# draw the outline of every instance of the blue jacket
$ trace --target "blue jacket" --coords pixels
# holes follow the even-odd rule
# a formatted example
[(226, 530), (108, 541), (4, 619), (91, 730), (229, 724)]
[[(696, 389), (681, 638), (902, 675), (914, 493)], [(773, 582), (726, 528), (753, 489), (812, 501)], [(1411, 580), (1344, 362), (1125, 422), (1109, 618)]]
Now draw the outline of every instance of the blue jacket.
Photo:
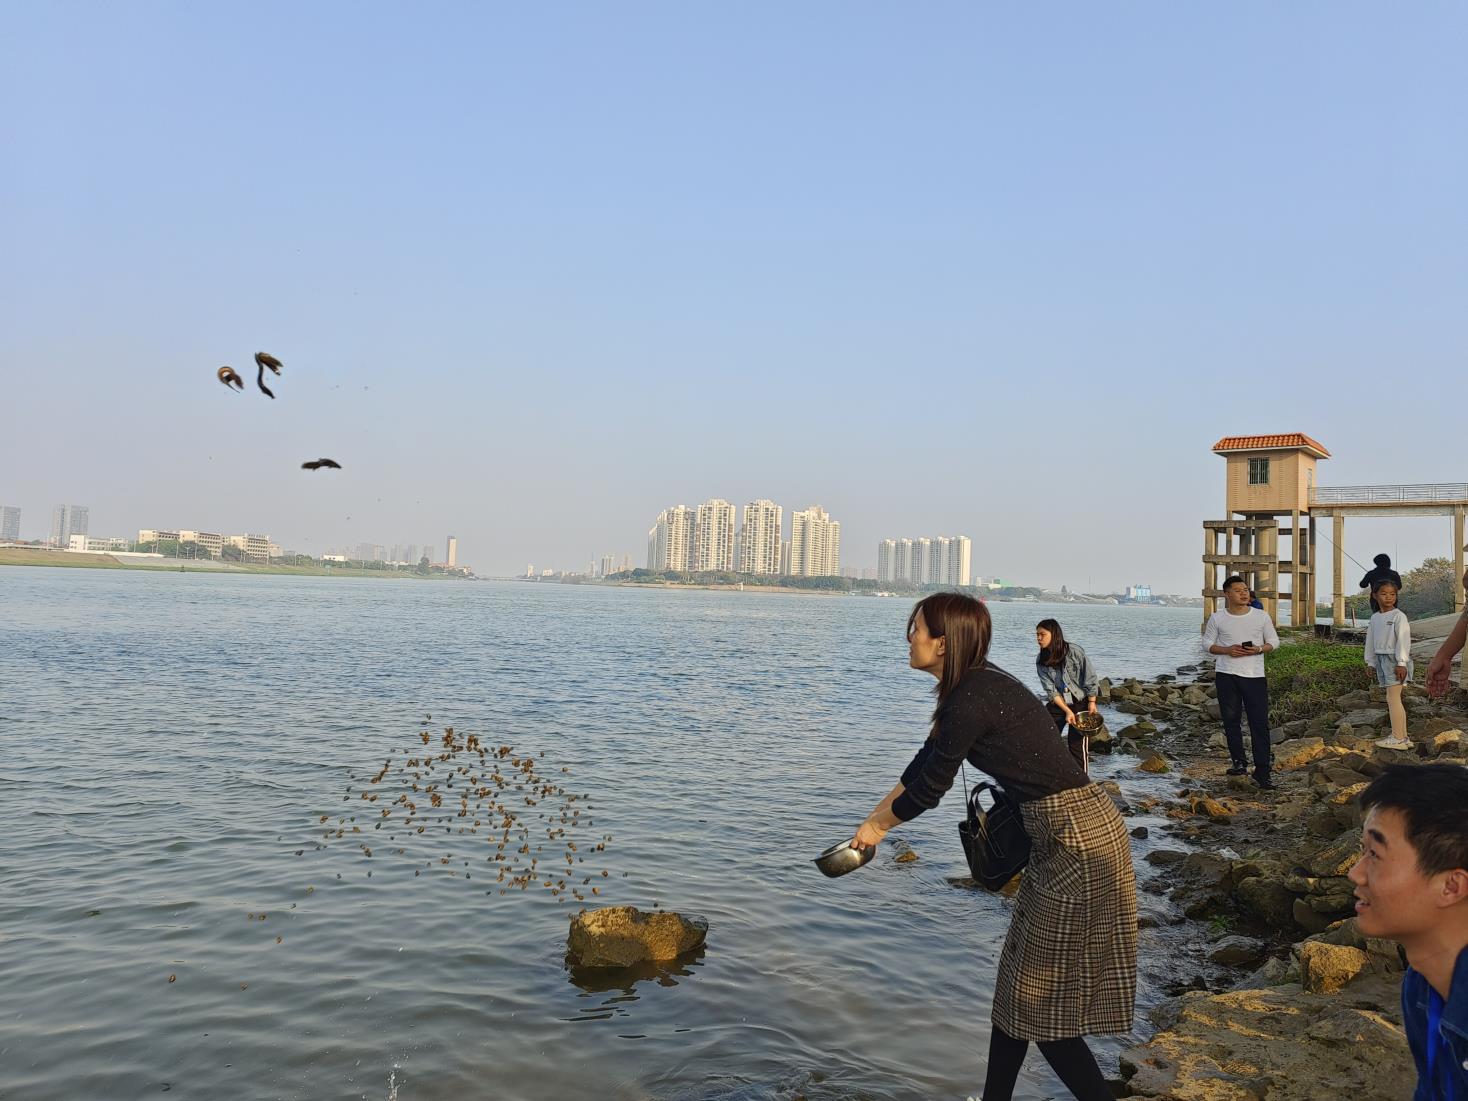
[(1067, 643), (1066, 657), (1060, 666), (1053, 667), (1044, 665), (1037, 659), (1036, 667), (1044, 697), (1048, 701), (1057, 696), (1072, 702), (1097, 695), (1099, 679), (1093, 666), (1081, 647), (1073, 643)]
[(1448, 999), (1442, 1010), (1440, 1029), (1442, 1038), (1434, 1065), (1433, 1081), (1429, 1081), (1427, 1072), (1428, 1018), (1432, 987), (1421, 974), (1410, 968), (1406, 972), (1402, 988), (1402, 1004), (1405, 1029), (1418, 1074), (1418, 1082), (1412, 1101), (1468, 1101), (1468, 948), (1463, 948), (1456, 961)]

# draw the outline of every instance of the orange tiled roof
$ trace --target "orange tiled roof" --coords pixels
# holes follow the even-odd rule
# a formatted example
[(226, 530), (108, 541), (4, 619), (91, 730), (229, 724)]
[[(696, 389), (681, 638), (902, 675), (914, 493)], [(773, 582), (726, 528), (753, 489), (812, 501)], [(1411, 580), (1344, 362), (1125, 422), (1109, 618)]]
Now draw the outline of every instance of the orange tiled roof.
[(1330, 453), (1323, 445), (1303, 433), (1289, 433), (1285, 434), (1225, 437), (1217, 442), (1212, 449), (1216, 454), (1236, 451), (1274, 449), (1302, 449), (1312, 452), (1319, 458), (1330, 458)]

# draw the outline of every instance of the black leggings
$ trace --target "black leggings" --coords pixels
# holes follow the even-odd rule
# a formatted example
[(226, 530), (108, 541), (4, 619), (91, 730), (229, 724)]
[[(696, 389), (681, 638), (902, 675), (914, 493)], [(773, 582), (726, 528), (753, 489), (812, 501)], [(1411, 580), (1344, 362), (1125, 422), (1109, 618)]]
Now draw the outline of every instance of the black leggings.
[[(1077, 1037), (1068, 1039), (1038, 1043), (1040, 1051), (1056, 1074), (1078, 1101), (1112, 1101), (1113, 1094), (1084, 1039)], [(988, 1064), (982, 1101), (1010, 1101), (1015, 1083), (1029, 1045), (1029, 1041), (1013, 1038), (994, 1025), (991, 1034)]]
[[(1066, 734), (1068, 747), (1070, 752), (1084, 771), (1089, 775), (1089, 734), (1068, 726), (1064, 711), (1052, 701), (1046, 701), (1045, 708), (1055, 722), (1059, 732)], [(1071, 702), (1072, 710), (1077, 714), (1085, 712), (1088, 708), (1087, 700)]]

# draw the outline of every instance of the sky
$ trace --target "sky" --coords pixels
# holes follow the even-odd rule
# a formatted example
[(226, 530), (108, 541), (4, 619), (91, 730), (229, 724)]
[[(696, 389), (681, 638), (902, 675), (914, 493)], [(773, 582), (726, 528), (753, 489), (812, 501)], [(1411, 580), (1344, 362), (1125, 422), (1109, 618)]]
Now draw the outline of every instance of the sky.
[[(1463, 425), (1468, 412), (1468, 71), (1461, 63), (1468, 8), (1457, 4), (773, 4), (56, 3), (0, 6), (0, 503), (23, 507), (23, 536), (44, 537), (53, 504), (89, 504), (93, 535), (133, 535), (139, 527), (265, 532), (290, 550), (459, 539), (459, 558), (484, 574), (579, 568), (604, 553), (641, 561), (655, 514), (673, 504), (772, 498), (789, 512), (817, 503), (842, 523), (843, 564), (874, 567), (881, 538), (969, 534), (976, 571), (1024, 584), (1197, 593), (1202, 520), (1223, 516), (1223, 461), (1209, 450), (1221, 435), (1304, 431), (1328, 446), (1321, 485), (1468, 481)], [(1347, 552), (1364, 563), (1383, 548), (1405, 566), (1450, 551), (1446, 519), (1347, 524)], [(253, 389), (256, 350), (285, 362), (273, 402)], [(247, 377), (242, 395), (215, 381), (226, 363)], [(320, 455), (341, 461), (342, 472), (300, 470)]]

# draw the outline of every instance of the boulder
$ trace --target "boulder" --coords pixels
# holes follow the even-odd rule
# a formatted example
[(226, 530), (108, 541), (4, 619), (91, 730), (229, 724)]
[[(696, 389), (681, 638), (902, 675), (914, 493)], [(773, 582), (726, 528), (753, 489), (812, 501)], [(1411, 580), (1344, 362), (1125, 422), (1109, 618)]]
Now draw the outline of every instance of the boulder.
[(1170, 767), (1166, 759), (1155, 751), (1149, 751), (1149, 755), (1139, 763), (1138, 768), (1149, 773), (1166, 773)]
[(1322, 1098), (1347, 1097), (1373, 1100), (1404, 1097), (1403, 1084), (1415, 1081), (1415, 1068), (1394, 1008), (1395, 985), (1378, 978), (1358, 981), (1349, 998), (1303, 993), (1298, 986), (1238, 990), (1217, 994), (1193, 992), (1182, 995), (1169, 1010), (1170, 1019), (1149, 1042), (1122, 1051), (1120, 1065), (1128, 1097), (1199, 1101), (1317, 1101)]
[(1111, 697), (1112, 687), (1110, 679), (1103, 677), (1098, 680), (1097, 697), (1098, 702), (1103, 703), (1109, 702)]
[(1293, 921), (1308, 934), (1318, 934), (1324, 932), (1332, 923), (1332, 919), (1314, 911), (1305, 898), (1296, 897), (1293, 903)]
[(1294, 918), (1293, 906), (1295, 897), (1277, 878), (1266, 876), (1247, 877), (1238, 883), (1235, 892), (1241, 906), (1248, 912), (1265, 923), (1281, 929), (1290, 928)]
[(1298, 947), (1302, 976), (1302, 987), (1306, 992), (1330, 994), (1337, 993), (1358, 976), (1370, 969), (1371, 961), (1367, 953), (1357, 948), (1331, 944), (1321, 941), (1307, 940)]
[(1464, 735), (1462, 730), (1454, 728), (1431, 735), (1426, 742), (1427, 755), (1434, 758), (1440, 757), (1446, 754), (1453, 756), (1461, 755), (1463, 749)]
[(1274, 766), (1276, 770), (1290, 771), (1302, 768), (1329, 753), (1321, 737), (1305, 737), (1284, 741), (1274, 752)]
[(1368, 707), (1349, 711), (1343, 715), (1337, 725), (1369, 730), (1386, 723), (1389, 714), (1385, 708), (1378, 708)]
[(1149, 835), (1148, 827), (1144, 826), (1136, 826), (1130, 832), (1131, 836), (1138, 839), (1146, 839)]
[(1139, 715), (1143, 715), (1147, 714), (1147, 708), (1142, 703), (1137, 702), (1130, 698), (1124, 698), (1114, 701), (1114, 707), (1119, 711), (1126, 714)]
[(1210, 698), (1204, 706), (1206, 712), (1213, 720), (1221, 720), (1221, 711), (1217, 698)]
[(584, 967), (628, 967), (645, 961), (673, 959), (704, 944), (708, 927), (707, 921), (701, 918), (690, 918), (671, 911), (643, 912), (632, 906), (615, 906), (580, 912), (572, 917), (568, 939), (568, 956), (574, 965)]
[(1258, 966), (1267, 953), (1267, 947), (1261, 942), (1252, 938), (1236, 935), (1230, 935), (1219, 941), (1208, 953), (1209, 961), (1224, 966)]
[(1337, 836), (1335, 840), (1314, 852), (1305, 863), (1311, 875), (1318, 877), (1343, 877), (1360, 856), (1360, 834), (1353, 830), (1347, 830)]

